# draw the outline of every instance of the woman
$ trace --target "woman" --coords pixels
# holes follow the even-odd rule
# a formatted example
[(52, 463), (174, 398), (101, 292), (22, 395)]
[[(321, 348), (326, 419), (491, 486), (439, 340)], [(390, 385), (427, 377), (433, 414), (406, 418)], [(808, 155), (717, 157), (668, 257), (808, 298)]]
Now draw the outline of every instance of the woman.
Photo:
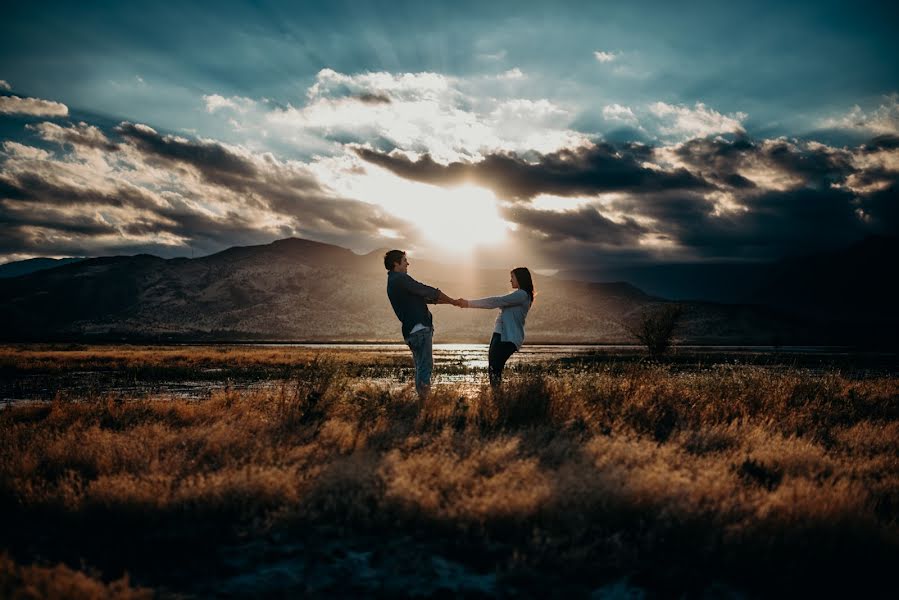
[(534, 299), (534, 288), (531, 275), (527, 268), (519, 267), (511, 271), (510, 282), (514, 291), (504, 296), (489, 297), (473, 300), (461, 299), (460, 306), (465, 307), (491, 309), (500, 307), (501, 311), (497, 318), (488, 353), (488, 369), (490, 384), (495, 387), (501, 383), (502, 373), (505, 364), (509, 357), (520, 348), (524, 340), (524, 328), (526, 317)]

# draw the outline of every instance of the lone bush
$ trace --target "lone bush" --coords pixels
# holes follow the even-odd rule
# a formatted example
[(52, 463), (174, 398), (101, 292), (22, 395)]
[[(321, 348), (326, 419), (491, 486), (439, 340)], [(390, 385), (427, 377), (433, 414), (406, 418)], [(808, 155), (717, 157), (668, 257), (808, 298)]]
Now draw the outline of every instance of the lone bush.
[(656, 306), (643, 310), (637, 319), (622, 324), (626, 330), (647, 348), (650, 358), (656, 359), (664, 355), (671, 347), (674, 337), (674, 333), (680, 322), (683, 312), (683, 307), (677, 304), (665, 304), (660, 306)]

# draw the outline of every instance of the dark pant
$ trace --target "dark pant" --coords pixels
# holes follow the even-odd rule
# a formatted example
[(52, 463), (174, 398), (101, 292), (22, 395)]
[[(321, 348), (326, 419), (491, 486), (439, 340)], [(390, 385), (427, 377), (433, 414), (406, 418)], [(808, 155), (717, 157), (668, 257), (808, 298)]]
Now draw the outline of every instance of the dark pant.
[(491, 386), (496, 386), (500, 384), (502, 377), (502, 371), (508, 359), (517, 349), (514, 343), (501, 341), (501, 337), (499, 333), (494, 333), (491, 340), (488, 352), (488, 373)]
[(433, 329), (429, 328), (425, 328), (409, 335), (406, 341), (412, 352), (415, 365), (415, 382), (416, 390), (420, 397), (425, 397), (429, 394), (433, 367), (433, 360), (432, 356), (433, 346)]

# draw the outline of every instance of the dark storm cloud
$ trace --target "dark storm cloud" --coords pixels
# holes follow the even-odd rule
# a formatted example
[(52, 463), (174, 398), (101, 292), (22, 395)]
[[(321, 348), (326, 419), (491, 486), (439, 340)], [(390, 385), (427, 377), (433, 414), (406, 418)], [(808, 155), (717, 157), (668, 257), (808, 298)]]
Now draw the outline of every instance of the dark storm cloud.
[(357, 147), (356, 152), (362, 159), (385, 168), (404, 178), (440, 185), (450, 185), (471, 181), (492, 189), (501, 197), (516, 200), (528, 200), (542, 193), (565, 196), (591, 195), (613, 191), (635, 191), (648, 192), (670, 189), (706, 189), (710, 187), (708, 183), (684, 169), (665, 171), (648, 168), (640, 164), (651, 158), (651, 148), (640, 144), (626, 144), (619, 147), (603, 143), (586, 148), (566, 149), (539, 156), (536, 161), (529, 161), (515, 154), (493, 154), (476, 163), (457, 162), (444, 165), (437, 163), (428, 154), (415, 161), (402, 156), (388, 154)]
[(336, 227), (369, 229), (382, 225), (365, 226), (371, 219), (371, 208), (363, 203), (341, 202), (327, 195), (313, 176), (305, 171), (286, 168), (270, 155), (262, 155), (261, 159), (239, 154), (235, 150), (217, 142), (204, 140), (193, 140), (160, 134), (145, 125), (122, 123), (115, 130), (150, 160), (157, 158), (167, 163), (189, 165), (198, 171), (206, 181), (244, 195), (244, 200), (283, 214), (302, 216), (307, 219), (330, 223)]
[(668, 193), (636, 196), (618, 200), (612, 205), (615, 209), (653, 219), (656, 231), (690, 250), (698, 258), (721, 258), (772, 259), (787, 255), (806, 254), (851, 243), (863, 237), (870, 229), (856, 213), (856, 195), (847, 190), (801, 188), (787, 191), (768, 191), (742, 200), (748, 210), (717, 211), (713, 202), (699, 194)]
[[(899, 147), (899, 137), (884, 134), (854, 149), (828, 147), (820, 144), (798, 145), (782, 139), (756, 142), (744, 138), (735, 140), (693, 140), (682, 145), (676, 152), (679, 157), (710, 180), (732, 186), (736, 200), (748, 209), (745, 213), (735, 213), (724, 218), (699, 212), (688, 215), (671, 215), (665, 202), (655, 203), (644, 198), (636, 208), (675, 226), (677, 238), (684, 244), (706, 248), (714, 248), (724, 254), (743, 248), (745, 252), (761, 251), (768, 255), (795, 254), (852, 243), (870, 233), (899, 233), (899, 172), (885, 165), (898, 163), (895, 155)], [(745, 190), (731, 184), (740, 169), (763, 169), (766, 174), (784, 174), (793, 178), (793, 185), (787, 190)], [(872, 160), (875, 156), (893, 156), (893, 162)]]
[[(165, 257), (184, 255), (187, 245), (201, 253), (218, 251), (231, 246), (269, 243), (273, 240), (271, 233), (260, 229), (253, 223), (242, 219), (237, 215), (229, 215), (219, 220), (193, 213), (168, 211), (169, 219), (160, 219), (156, 215), (136, 217), (124, 225), (117, 226), (93, 219), (89, 216), (57, 211), (37, 215), (33, 213), (16, 213), (0, 206), (0, 225), (4, 230), (4, 235), (0, 237), (0, 254), (28, 254), (86, 256), (147, 253)], [(167, 233), (182, 236), (188, 240), (184, 246), (159, 243), (159, 235)]]
[[(653, 252), (644, 240), (666, 240), (680, 247), (685, 256), (695, 259), (772, 259), (787, 255), (804, 254), (850, 244), (872, 233), (896, 233), (899, 229), (899, 174), (894, 169), (899, 141), (895, 136), (881, 136), (857, 148), (836, 148), (814, 143), (799, 143), (783, 139), (757, 140), (741, 135), (731, 139), (695, 139), (676, 146), (605, 145), (538, 156), (532, 163), (514, 155), (491, 155), (477, 163), (438, 164), (427, 155), (416, 161), (365, 149), (355, 150), (363, 159), (410, 179), (444, 186), (470, 181), (493, 188), (501, 196), (518, 201), (502, 209), (505, 220), (518, 225), (517, 237), (545, 250), (563, 243), (574, 252), (565, 262), (579, 262), (606, 250), (619, 256), (618, 248)], [(526, 202), (538, 194), (597, 196), (610, 190), (619, 193), (603, 207), (553, 211), (532, 209)], [(627, 217), (612, 222), (602, 211)], [(661, 165), (650, 169), (646, 163)]]
[(42, 206), (50, 205), (80, 207), (91, 207), (95, 205), (117, 207), (131, 207), (141, 209), (155, 209), (160, 204), (150, 193), (138, 187), (119, 184), (113, 191), (107, 192), (94, 188), (85, 188), (62, 183), (48, 178), (46, 173), (32, 171), (0, 175), (0, 198), (26, 203), (38, 204)]
[(7, 254), (64, 254), (76, 250), (80, 256), (122, 252), (125, 247), (165, 255), (176, 253), (180, 241), (202, 251), (214, 251), (238, 244), (268, 243), (275, 238), (301, 234), (314, 235), (348, 246), (358, 240), (377, 240), (381, 227), (400, 231), (408, 225), (368, 203), (337, 197), (325, 190), (303, 165), (280, 161), (269, 154), (254, 154), (216, 142), (163, 135), (146, 126), (122, 123), (115, 129), (121, 139), (113, 142), (98, 128), (81, 123), (64, 127), (49, 122), (30, 126), (42, 139), (64, 147), (60, 155), (17, 144), (9, 145), (0, 157), (0, 222), (3, 226), (2, 251)]
[(609, 219), (593, 206), (587, 206), (564, 212), (536, 209), (520, 205), (514, 205), (503, 210), (502, 214), (506, 220), (516, 223), (522, 228), (539, 235), (546, 241), (558, 241), (570, 239), (605, 246), (623, 246), (637, 243), (640, 236), (649, 230), (628, 218), (622, 223), (617, 223)]
[[(92, 240), (102, 236), (109, 236), (118, 233), (115, 227), (97, 218), (93, 212), (71, 211), (59, 206), (42, 207), (38, 212), (32, 205), (23, 205), (0, 200), (0, 254), (29, 253), (84, 255), (80, 251), (90, 244), (73, 244), (73, 240)], [(64, 246), (66, 250), (59, 252), (59, 246)], [(6, 196), (0, 190), (0, 199)]]
[(195, 168), (209, 181), (215, 183), (232, 184), (242, 179), (254, 179), (258, 173), (255, 164), (246, 158), (238, 155), (221, 144), (210, 141), (189, 140), (181, 137), (160, 134), (146, 125), (123, 122), (114, 130), (121, 136), (149, 158), (155, 157), (164, 161), (189, 165)]
[[(12, 179), (5, 175), (0, 180), (0, 225), (3, 229), (0, 253), (65, 254), (76, 248), (78, 255), (95, 255), (109, 244), (100, 237), (142, 236), (150, 238), (168, 235), (184, 239), (196, 249), (211, 252), (235, 245), (268, 243), (275, 237), (269, 229), (261, 227), (257, 219), (240, 212), (241, 206), (216, 215), (197, 210), (180, 200), (167, 202), (138, 187), (121, 185), (109, 193), (66, 185), (51, 180), (53, 172), (25, 172)], [(293, 215), (293, 225), (276, 237), (290, 237), (299, 229), (311, 232), (341, 230), (351, 238), (376, 235), (379, 227), (397, 228), (397, 221), (361, 202), (322, 197), (308, 198), (289, 190), (277, 190), (277, 184), (268, 183), (268, 190), (282, 195), (272, 204), (292, 210), (275, 215)], [(165, 255), (173, 253), (173, 247), (147, 242), (143, 244), (130, 244), (141, 251)], [(115, 225), (94, 216), (110, 209), (125, 211), (127, 218), (118, 218)], [(118, 243), (110, 252), (123, 252)], [(51, 164), (44, 171), (52, 171)], [(81, 243), (71, 242), (77, 237)]]
[(899, 178), (899, 172), (880, 164), (874, 164), (853, 174), (850, 180), (853, 187), (867, 191), (860, 195), (860, 200), (879, 190), (885, 191), (895, 186)]
[(270, 155), (262, 155), (262, 160), (255, 160), (252, 156), (239, 154), (236, 150), (214, 141), (187, 139), (159, 133), (145, 125), (122, 123), (115, 130), (152, 162), (159, 160), (168, 165), (187, 165), (195, 169), (208, 182), (242, 194), (245, 202), (284, 214), (299, 215), (331, 222), (336, 226), (349, 225), (351, 219), (356, 227), (366, 223), (364, 211), (360, 209), (348, 221), (344, 211), (332, 205), (334, 199), (328, 196), (313, 176), (303, 171), (285, 168)]
[[(873, 229), (856, 215), (853, 194), (840, 190), (821, 191), (804, 189), (791, 192), (770, 192), (757, 196), (746, 212), (739, 211), (716, 213), (715, 204), (701, 194), (689, 192), (666, 192), (625, 196), (609, 205), (610, 209), (641, 218), (641, 222), (630, 220), (620, 224), (609, 221), (589, 207), (563, 212), (534, 210), (519, 204), (503, 213), (508, 220), (519, 223), (514, 236), (520, 244), (545, 260), (569, 267), (653, 262), (660, 261), (660, 253), (678, 261), (731, 260), (773, 260), (789, 255), (801, 255), (848, 245), (879, 229)], [(648, 240), (670, 242), (677, 246), (658, 248), (642, 243)], [(642, 219), (652, 219), (651, 223), (643, 224)]]
[(891, 235), (899, 234), (899, 174), (892, 172), (892, 179), (884, 187), (865, 196), (860, 203), (860, 208), (870, 221), (870, 225), (876, 232)]
[(807, 186), (825, 186), (843, 179), (854, 171), (849, 152), (821, 145), (810, 147), (801, 147), (785, 140), (767, 140), (763, 142), (755, 142), (741, 135), (733, 140), (722, 139), (696, 139), (686, 142), (674, 151), (678, 157), (705, 177), (713, 181), (734, 187), (747, 187), (747, 180), (737, 171), (758, 166), (798, 178)]
[[(52, 230), (69, 235), (94, 236), (116, 233), (116, 229), (108, 224), (97, 220), (91, 216), (79, 214), (65, 215), (55, 211), (38, 215), (28, 211), (12, 210), (7, 207), (0, 206), (0, 226), (4, 227), (3, 246), (0, 252), (8, 251), (13, 238), (20, 234), (27, 228), (34, 229)], [(20, 246), (12, 250), (22, 249)]]
[(87, 148), (109, 152), (114, 152), (119, 149), (119, 145), (110, 141), (106, 135), (98, 128), (83, 122), (78, 123), (69, 127), (65, 127), (49, 122), (26, 125), (26, 129), (35, 131), (45, 140), (63, 145), (67, 144), (78, 147)]
[(862, 150), (868, 153), (881, 151), (882, 150), (894, 150), (899, 149), (899, 135), (887, 134), (885, 135), (877, 136), (862, 146)]
[(190, 240), (189, 245), (206, 250), (216, 250), (236, 245), (255, 244), (271, 241), (271, 233), (260, 229), (257, 223), (235, 212), (230, 212), (222, 216), (215, 217), (202, 213), (180, 209), (167, 209), (159, 215), (164, 218), (156, 222), (136, 223), (129, 224), (128, 232), (136, 235), (147, 234), (169, 233)]
[(732, 173), (723, 175), (719, 178), (726, 186), (739, 189), (747, 189), (757, 187), (755, 183), (749, 179), (736, 173)]

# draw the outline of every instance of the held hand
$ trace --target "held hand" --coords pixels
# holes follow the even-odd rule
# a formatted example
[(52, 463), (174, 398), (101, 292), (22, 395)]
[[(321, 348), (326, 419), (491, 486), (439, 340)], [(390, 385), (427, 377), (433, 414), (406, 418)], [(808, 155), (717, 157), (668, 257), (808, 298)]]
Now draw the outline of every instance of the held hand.
[(457, 302), (458, 302), (457, 306), (461, 308), (469, 308), (469, 301), (463, 298), (459, 298)]

